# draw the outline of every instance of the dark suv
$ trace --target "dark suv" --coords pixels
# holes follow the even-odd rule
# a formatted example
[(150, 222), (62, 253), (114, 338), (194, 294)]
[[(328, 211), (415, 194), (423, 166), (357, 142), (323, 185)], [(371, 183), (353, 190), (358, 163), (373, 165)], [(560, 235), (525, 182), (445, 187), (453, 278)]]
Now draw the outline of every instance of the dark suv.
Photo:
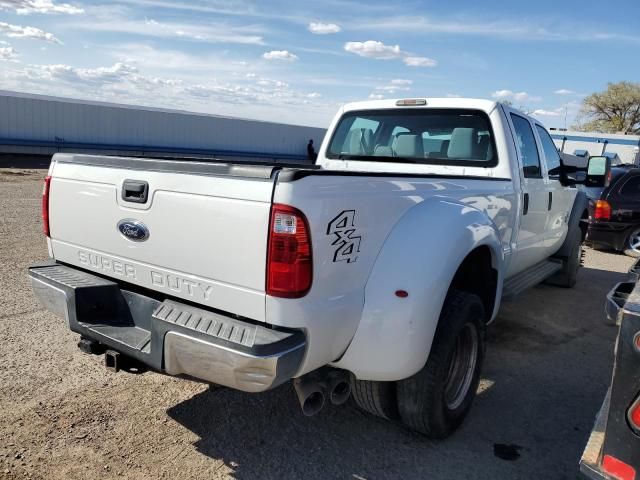
[(612, 248), (633, 257), (640, 257), (640, 168), (627, 166), (611, 168), (609, 184), (599, 195), (595, 195), (590, 198), (590, 218), (587, 241), (595, 247)]

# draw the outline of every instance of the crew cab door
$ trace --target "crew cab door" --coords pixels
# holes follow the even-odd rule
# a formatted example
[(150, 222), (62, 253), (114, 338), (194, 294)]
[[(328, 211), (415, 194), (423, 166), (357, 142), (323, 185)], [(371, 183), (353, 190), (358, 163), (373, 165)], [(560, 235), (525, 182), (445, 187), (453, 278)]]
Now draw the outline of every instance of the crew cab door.
[(543, 172), (538, 148), (532, 124), (527, 118), (505, 109), (512, 130), (517, 152), (521, 178), (521, 215), (519, 228), (516, 238), (516, 251), (507, 275), (511, 276), (529, 267), (546, 258), (545, 233), (549, 205), (547, 187)]
[(548, 132), (543, 126), (536, 124), (536, 131), (538, 135), (544, 160), (543, 164), (548, 198), (548, 211), (547, 224), (545, 230), (545, 246), (548, 256), (553, 255), (562, 245), (568, 231), (568, 220), (573, 204), (573, 200), (578, 189), (571, 189), (563, 186), (560, 182), (560, 156), (556, 147)]

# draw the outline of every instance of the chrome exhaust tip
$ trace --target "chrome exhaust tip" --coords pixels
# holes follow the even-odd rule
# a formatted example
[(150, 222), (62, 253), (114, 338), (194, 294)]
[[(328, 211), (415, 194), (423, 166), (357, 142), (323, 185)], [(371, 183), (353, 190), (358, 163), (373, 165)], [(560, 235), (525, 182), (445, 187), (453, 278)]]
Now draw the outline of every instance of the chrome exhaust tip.
[(302, 411), (305, 416), (312, 416), (321, 411), (324, 406), (325, 400), (324, 392), (320, 382), (302, 377), (294, 379), (294, 386)]
[(348, 400), (351, 393), (351, 386), (347, 372), (333, 371), (327, 375), (327, 390), (329, 393), (329, 400), (334, 405), (342, 405)]

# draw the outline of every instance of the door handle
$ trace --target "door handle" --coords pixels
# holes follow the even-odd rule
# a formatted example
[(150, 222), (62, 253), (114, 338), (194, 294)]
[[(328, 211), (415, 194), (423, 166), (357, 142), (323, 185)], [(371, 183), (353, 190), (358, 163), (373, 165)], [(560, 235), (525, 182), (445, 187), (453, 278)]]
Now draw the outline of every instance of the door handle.
[(552, 193), (553, 192), (548, 192), (548, 210), (550, 211), (552, 207), (553, 198)]
[(122, 193), (122, 199), (125, 201), (135, 203), (146, 203), (148, 195), (148, 183), (144, 181), (130, 180), (126, 180), (123, 182)]
[(523, 215), (525, 215), (528, 213), (529, 203), (529, 195), (528, 193), (524, 193), (523, 200)]

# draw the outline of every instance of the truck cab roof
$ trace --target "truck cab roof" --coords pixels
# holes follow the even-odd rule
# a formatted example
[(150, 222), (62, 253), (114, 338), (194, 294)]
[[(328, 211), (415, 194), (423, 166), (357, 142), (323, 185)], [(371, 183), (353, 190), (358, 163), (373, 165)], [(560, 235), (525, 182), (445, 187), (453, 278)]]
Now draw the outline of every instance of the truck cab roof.
[[(498, 102), (492, 100), (469, 98), (439, 98), (417, 97), (401, 98), (363, 101), (348, 103), (343, 106), (342, 112), (361, 110), (395, 109), (400, 108), (462, 108), (480, 110), (489, 113), (496, 107)], [(425, 100), (426, 104), (416, 105), (398, 105), (398, 102), (406, 100), (417, 100)]]

